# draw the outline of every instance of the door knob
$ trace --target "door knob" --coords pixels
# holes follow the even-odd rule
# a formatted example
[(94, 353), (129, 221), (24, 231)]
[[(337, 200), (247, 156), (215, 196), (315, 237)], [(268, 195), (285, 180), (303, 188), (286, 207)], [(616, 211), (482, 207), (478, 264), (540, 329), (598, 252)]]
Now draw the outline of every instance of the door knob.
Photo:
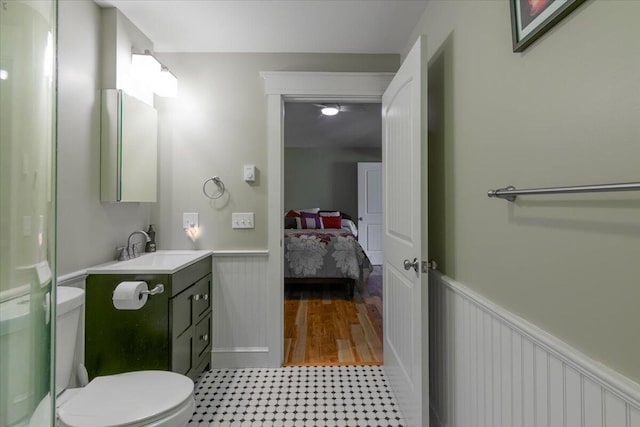
[(405, 259), (403, 265), (404, 265), (404, 269), (408, 271), (409, 270), (412, 268), (417, 272), (419, 271), (419, 262), (417, 258), (414, 258), (413, 262), (412, 262), (407, 259)]

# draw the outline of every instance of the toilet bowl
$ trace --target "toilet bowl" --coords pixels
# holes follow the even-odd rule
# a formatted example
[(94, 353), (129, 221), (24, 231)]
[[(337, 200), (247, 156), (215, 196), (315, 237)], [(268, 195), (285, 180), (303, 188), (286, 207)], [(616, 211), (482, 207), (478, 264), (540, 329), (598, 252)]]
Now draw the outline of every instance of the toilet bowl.
[(74, 364), (75, 345), (84, 298), (84, 291), (78, 288), (66, 287), (57, 287), (57, 337), (56, 388), (59, 394), (56, 403), (57, 425), (61, 427), (136, 427), (140, 426), (157, 427), (185, 427), (193, 413), (195, 406), (193, 381), (187, 377), (173, 372), (159, 371), (141, 371), (96, 377), (84, 387), (68, 389)]

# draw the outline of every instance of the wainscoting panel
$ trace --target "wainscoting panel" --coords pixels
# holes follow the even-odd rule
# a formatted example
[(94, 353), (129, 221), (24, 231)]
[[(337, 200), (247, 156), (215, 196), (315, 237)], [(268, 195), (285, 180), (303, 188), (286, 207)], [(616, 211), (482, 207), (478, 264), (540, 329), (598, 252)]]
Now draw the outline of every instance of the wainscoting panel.
[(263, 367), (267, 365), (267, 357), (269, 350), (267, 339), (268, 289), (268, 253), (259, 252), (242, 252), (214, 253), (213, 272), (213, 298), (212, 329), (213, 333), (212, 364), (216, 368)]
[(434, 271), (430, 278), (430, 393), (431, 427), (640, 427), (640, 386), (632, 381), (597, 363), (554, 337), (478, 295), (461, 284)]

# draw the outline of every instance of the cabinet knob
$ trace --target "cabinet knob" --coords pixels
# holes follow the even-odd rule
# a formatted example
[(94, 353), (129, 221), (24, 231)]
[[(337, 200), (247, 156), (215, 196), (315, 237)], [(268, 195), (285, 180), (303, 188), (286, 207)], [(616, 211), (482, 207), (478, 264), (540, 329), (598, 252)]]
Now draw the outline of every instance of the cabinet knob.
[(208, 341), (208, 334), (204, 334), (206, 335), (202, 335), (201, 338), (200, 336), (201, 340)]
[(205, 301), (208, 300), (209, 296), (208, 294), (204, 294), (203, 298), (204, 298)]
[(193, 297), (193, 298), (195, 301), (199, 301), (200, 297), (200, 294), (195, 294)]

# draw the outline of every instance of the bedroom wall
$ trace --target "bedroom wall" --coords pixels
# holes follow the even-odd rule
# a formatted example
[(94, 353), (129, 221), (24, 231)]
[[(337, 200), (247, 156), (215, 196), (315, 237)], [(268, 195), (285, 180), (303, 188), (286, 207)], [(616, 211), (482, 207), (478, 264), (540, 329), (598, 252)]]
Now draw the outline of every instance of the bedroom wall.
[(437, 76), (430, 105), (438, 110), (432, 114), (430, 134), (445, 167), (431, 176), (439, 177), (439, 183), (431, 183), (440, 205), (430, 210), (433, 242), (431, 257), (438, 261), (444, 273), (495, 303), (524, 318), (589, 356), (640, 383), (640, 344), (636, 326), (640, 321), (638, 278), (640, 274), (640, 194), (632, 193), (522, 197), (515, 203), (486, 198), (487, 189), (511, 185), (522, 188), (625, 182), (640, 180), (638, 161), (640, 157), (640, 48), (640, 29), (635, 18), (640, 15), (640, 2), (620, 1), (587, 1), (523, 53), (512, 53), (509, 1), (458, 1), (453, 2), (431, 1), (414, 34), (426, 33), (431, 71)]
[(333, 209), (343, 211), (357, 219), (357, 162), (381, 162), (381, 148), (306, 148), (293, 147), (284, 149), (284, 210), (319, 207), (323, 209)]
[[(100, 93), (102, 72), (106, 68), (101, 56), (101, 43), (103, 36), (101, 29), (101, 9), (92, 1), (83, 2), (65, 0), (58, 3), (58, 170), (57, 256), (58, 275), (62, 275), (115, 259), (117, 246), (124, 246), (130, 233), (149, 224), (152, 204), (130, 203), (100, 203)], [(130, 33), (139, 42), (144, 37), (147, 48), (153, 45), (126, 18), (120, 16), (120, 41), (126, 43)], [(114, 58), (112, 80), (105, 75), (105, 83), (112, 81), (114, 86), (115, 62)]]
[[(154, 221), (158, 226), (157, 240), (160, 248), (184, 249), (199, 248), (218, 250), (251, 250), (267, 248), (267, 182), (268, 178), (266, 142), (267, 138), (266, 99), (260, 71), (349, 71), (394, 72), (399, 64), (399, 55), (292, 54), (157, 53), (158, 58), (175, 73), (179, 81), (179, 96), (175, 99), (155, 99), (160, 114), (159, 145), (159, 200), (153, 212)], [(182, 229), (182, 212), (199, 212), (202, 235), (195, 243), (189, 240)], [(202, 192), (203, 181), (214, 175), (220, 176), (227, 189), (226, 195), (215, 201), (207, 199)], [(255, 229), (231, 229), (231, 212), (255, 212)], [(245, 183), (242, 173), (244, 164), (254, 164), (256, 168), (256, 182)]]

